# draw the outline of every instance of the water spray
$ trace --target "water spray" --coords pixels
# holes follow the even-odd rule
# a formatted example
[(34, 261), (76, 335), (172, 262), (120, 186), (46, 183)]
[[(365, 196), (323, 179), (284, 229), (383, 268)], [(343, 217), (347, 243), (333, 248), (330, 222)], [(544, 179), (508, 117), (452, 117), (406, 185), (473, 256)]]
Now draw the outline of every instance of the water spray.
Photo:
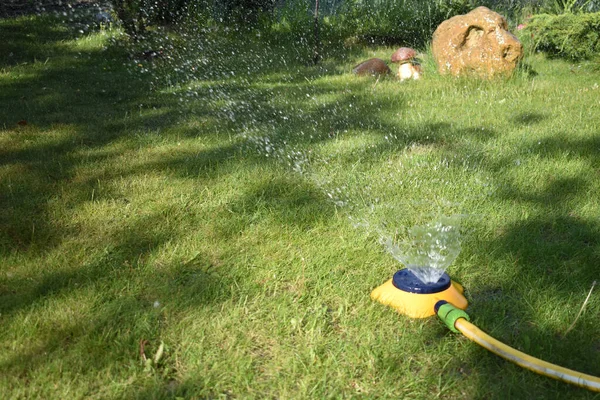
[[(471, 323), (469, 315), (464, 311), (469, 303), (463, 294), (464, 290), (460, 284), (452, 280), (444, 270), (438, 271), (440, 276), (436, 281), (425, 282), (421, 278), (423, 270), (431, 274), (431, 265), (423, 265), (425, 254), (438, 261), (447, 261), (443, 254), (458, 255), (455, 251), (447, 252), (445, 246), (450, 243), (457, 243), (452, 237), (448, 238), (448, 232), (458, 232), (450, 225), (442, 223), (413, 228), (412, 232), (424, 233), (427, 240), (412, 240), (407, 248), (414, 250), (412, 254), (401, 253), (398, 246), (390, 247), (389, 240), (386, 247), (396, 259), (400, 259), (408, 268), (397, 271), (392, 278), (372, 291), (371, 298), (395, 309), (401, 314), (414, 318), (424, 318), (437, 315), (450, 330), (456, 333), (461, 333), (467, 338), (503, 358), (531, 371), (596, 392), (600, 392), (600, 378), (555, 365), (521, 352), (491, 337)], [(418, 260), (421, 266), (410, 263)]]

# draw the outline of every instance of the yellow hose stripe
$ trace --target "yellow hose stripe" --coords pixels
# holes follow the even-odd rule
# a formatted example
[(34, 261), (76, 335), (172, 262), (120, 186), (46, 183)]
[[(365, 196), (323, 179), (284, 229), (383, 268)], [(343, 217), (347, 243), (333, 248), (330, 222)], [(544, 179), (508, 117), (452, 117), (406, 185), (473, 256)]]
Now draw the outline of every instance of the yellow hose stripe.
[(460, 319), (455, 322), (455, 327), (468, 338), (476, 343), (501, 357), (513, 362), (536, 373), (579, 386), (593, 391), (600, 392), (600, 378), (585, 374), (552, 364), (526, 354), (510, 347), (488, 335), (469, 322), (464, 319)]

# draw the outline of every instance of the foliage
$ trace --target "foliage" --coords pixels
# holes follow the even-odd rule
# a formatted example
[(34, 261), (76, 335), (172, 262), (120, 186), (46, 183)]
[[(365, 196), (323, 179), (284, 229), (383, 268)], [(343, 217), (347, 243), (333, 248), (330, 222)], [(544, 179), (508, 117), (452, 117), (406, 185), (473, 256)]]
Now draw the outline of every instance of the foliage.
[(269, 14), (273, 11), (275, 4), (275, 0), (221, 0), (220, 5), (223, 10), (225, 18), (228, 22), (239, 22), (253, 24), (259, 21), (261, 17), (265, 16), (265, 14)]
[[(333, 7), (322, 9), (324, 34), (340, 38), (354, 37), (360, 41), (373, 44), (401, 44), (422, 47), (430, 40), (434, 31), (440, 23), (453, 16), (466, 13), (479, 6), (485, 6), (504, 15), (513, 25), (530, 15), (548, 9), (554, 9), (559, 0), (439, 0), (431, 1), (409, 0), (348, 0), (335, 3)], [(314, 0), (295, 0), (285, 2), (275, 7), (272, 21), (274, 29), (281, 31), (286, 29), (299, 37), (306, 37), (310, 30), (312, 20), (309, 12), (314, 6)], [(593, 0), (584, 2), (569, 0), (565, 0), (561, 3), (568, 10), (596, 8), (600, 3)]]
[(543, 14), (536, 15), (532, 18), (527, 27), (527, 31), (531, 33), (534, 47), (537, 50), (545, 51), (554, 56), (562, 57), (573, 60), (588, 59), (594, 58), (600, 54), (600, 12), (596, 13), (568, 14), (555, 15)]
[[(418, 0), (329, 0), (320, 5), (320, 20), (324, 37), (332, 37), (341, 38), (354, 37), (364, 42), (374, 43), (403, 44), (422, 47), (427, 43), (436, 27), (443, 21), (455, 15), (465, 13), (480, 5), (485, 5), (502, 12), (513, 13), (521, 2), (502, 2), (495, 0), (480, 1), (474, 0), (438, 0), (425, 2)], [(309, 42), (313, 26), (314, 0), (293, 0), (276, 2), (275, 0), (206, 0), (199, 2), (192, 2), (188, 0), (164, 0), (160, 5), (151, 5), (148, 0), (111, 0), (118, 15), (126, 31), (133, 36), (144, 30), (147, 25), (170, 23), (181, 19), (184, 14), (187, 19), (206, 22), (207, 18), (218, 24), (235, 25), (240, 28), (246, 25), (256, 26), (256, 22), (262, 22), (260, 26), (279, 33), (286, 32)], [(198, 13), (202, 14), (202, 18), (197, 18)]]
[[(470, 0), (439, 0), (428, 2), (413, 0), (349, 0), (334, 4), (321, 10), (323, 31), (324, 36), (336, 39), (353, 37), (359, 41), (374, 44), (403, 44), (422, 47), (427, 43), (436, 27), (444, 20), (455, 15), (468, 12), (477, 2)], [(286, 29), (298, 37), (305, 36), (309, 32), (312, 22), (312, 17), (307, 10), (312, 10), (314, 6), (314, 0), (299, 0), (288, 2), (275, 10), (273, 26), (276, 30)]]
[(548, 13), (560, 15), (561, 14), (566, 14), (580, 12), (591, 11), (598, 6), (600, 6), (600, 4), (596, 4), (596, 0), (548, 0), (541, 9)]
[(192, 10), (199, 15), (206, 6), (206, 2), (202, 0), (198, 2), (189, 0), (110, 0), (111, 3), (126, 33), (133, 37), (137, 37), (145, 32), (147, 26), (154, 25), (169, 25), (182, 20), (189, 15)]
[(374, 43), (401, 43), (414, 46), (425, 44), (424, 38), (435, 29), (437, 22), (441, 22), (437, 8), (426, 2), (406, 0), (399, 2), (392, 0), (370, 0), (356, 3), (350, 13), (357, 36), (364, 38)]

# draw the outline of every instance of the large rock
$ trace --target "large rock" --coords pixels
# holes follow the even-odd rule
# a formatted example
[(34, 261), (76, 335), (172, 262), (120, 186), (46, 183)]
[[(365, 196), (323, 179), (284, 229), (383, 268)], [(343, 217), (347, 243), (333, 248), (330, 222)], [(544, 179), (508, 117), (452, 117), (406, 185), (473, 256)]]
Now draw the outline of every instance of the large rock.
[(523, 48), (521, 43), (513, 34), (509, 32), (507, 22), (503, 16), (485, 7), (479, 7), (466, 14), (453, 17), (441, 23), (433, 34), (432, 51), (441, 74), (464, 75), (473, 75), (486, 78), (502, 75), (510, 75), (516, 67), (523, 54)]

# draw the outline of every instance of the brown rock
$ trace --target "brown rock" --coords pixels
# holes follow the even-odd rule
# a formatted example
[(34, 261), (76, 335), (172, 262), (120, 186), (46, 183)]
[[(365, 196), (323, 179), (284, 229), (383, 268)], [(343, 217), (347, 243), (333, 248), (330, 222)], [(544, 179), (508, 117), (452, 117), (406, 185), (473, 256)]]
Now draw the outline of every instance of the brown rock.
[(466, 14), (453, 17), (441, 23), (433, 34), (432, 51), (441, 74), (462, 75), (473, 75), (486, 78), (502, 75), (509, 75), (513, 72), (523, 55), (523, 48), (521, 43), (513, 34), (509, 32), (507, 22), (503, 16), (484, 7), (479, 7)]
[(390, 69), (384, 61), (378, 58), (372, 58), (361, 63), (354, 67), (352, 71), (355, 74), (360, 76), (371, 75), (377, 76), (384, 75), (391, 73)]

